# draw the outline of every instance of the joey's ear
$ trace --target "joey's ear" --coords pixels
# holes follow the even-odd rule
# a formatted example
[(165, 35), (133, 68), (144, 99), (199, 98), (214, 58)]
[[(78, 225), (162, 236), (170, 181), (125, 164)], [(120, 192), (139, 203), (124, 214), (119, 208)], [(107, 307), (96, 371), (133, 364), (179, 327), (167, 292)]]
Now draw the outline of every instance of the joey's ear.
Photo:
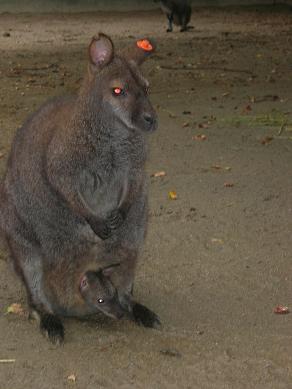
[(112, 274), (120, 264), (118, 262), (117, 264), (113, 264), (109, 266), (102, 269), (102, 274), (106, 277), (110, 277)]
[(155, 43), (151, 40), (147, 38), (137, 40), (134, 45), (124, 50), (123, 54), (125, 58), (129, 61), (134, 61), (137, 65), (141, 65), (149, 55), (150, 55), (155, 51), (156, 47)]
[(83, 291), (87, 289), (88, 285), (88, 278), (86, 274), (84, 274), (81, 279), (80, 282), (79, 287), (81, 291)]
[(93, 37), (88, 49), (89, 57), (89, 61), (93, 68), (100, 69), (110, 63), (113, 57), (114, 53), (114, 49), (113, 44), (110, 38), (106, 35), (100, 32), (98, 36)]

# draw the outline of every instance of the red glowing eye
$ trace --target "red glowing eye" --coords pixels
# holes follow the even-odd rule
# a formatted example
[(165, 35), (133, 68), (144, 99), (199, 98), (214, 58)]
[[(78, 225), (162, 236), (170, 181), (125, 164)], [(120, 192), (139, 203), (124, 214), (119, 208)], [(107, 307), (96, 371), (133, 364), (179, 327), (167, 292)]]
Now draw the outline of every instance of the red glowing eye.
[(116, 88), (114, 88), (114, 93), (115, 95), (119, 95), (122, 94), (122, 89), (118, 87)]

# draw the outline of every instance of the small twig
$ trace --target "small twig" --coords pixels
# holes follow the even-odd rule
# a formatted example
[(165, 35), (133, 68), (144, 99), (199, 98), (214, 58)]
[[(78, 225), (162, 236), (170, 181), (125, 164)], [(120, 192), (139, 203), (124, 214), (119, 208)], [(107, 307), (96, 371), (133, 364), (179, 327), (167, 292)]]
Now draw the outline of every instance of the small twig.
[(277, 136), (273, 139), (291, 140), (292, 140), (292, 137), (278, 136)]
[(252, 71), (247, 70), (243, 69), (233, 69), (222, 67), (207, 67), (209, 66), (204, 67), (200, 66), (201, 67), (176, 67), (164, 65), (159, 66), (163, 69), (170, 70), (184, 70), (188, 71), (197, 70), (216, 70), (226, 72), (245, 73), (253, 75)]
[(287, 121), (283, 121), (283, 122), (278, 132), (278, 136), (280, 136), (282, 133), (287, 123)]
[(0, 359), (0, 363), (14, 363), (16, 360), (17, 359)]

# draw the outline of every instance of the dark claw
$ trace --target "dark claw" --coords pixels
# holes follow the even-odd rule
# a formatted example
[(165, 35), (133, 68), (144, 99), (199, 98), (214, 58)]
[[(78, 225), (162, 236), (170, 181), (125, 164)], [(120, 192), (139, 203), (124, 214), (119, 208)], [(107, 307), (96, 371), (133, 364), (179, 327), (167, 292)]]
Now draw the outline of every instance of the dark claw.
[(121, 226), (124, 221), (124, 216), (120, 210), (118, 209), (113, 211), (112, 211), (108, 218), (107, 219), (107, 223), (106, 223), (109, 229), (110, 228), (111, 230), (115, 230), (117, 229)]
[(153, 328), (158, 328), (162, 325), (157, 315), (146, 307), (141, 304), (137, 303), (135, 303), (132, 309), (132, 312), (134, 320), (138, 325), (143, 325), (144, 327)]
[(56, 345), (60, 345), (63, 343), (64, 339), (64, 328), (60, 319), (57, 317), (53, 315), (49, 314), (43, 314), (41, 315), (40, 328), (41, 330), (44, 334), (52, 343)]

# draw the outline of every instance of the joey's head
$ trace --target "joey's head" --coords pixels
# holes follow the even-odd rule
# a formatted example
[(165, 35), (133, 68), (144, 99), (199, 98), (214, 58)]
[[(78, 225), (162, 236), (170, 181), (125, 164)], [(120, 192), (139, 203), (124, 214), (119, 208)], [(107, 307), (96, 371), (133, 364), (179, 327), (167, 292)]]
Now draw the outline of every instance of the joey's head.
[(101, 33), (93, 38), (88, 48), (89, 58), (89, 89), (91, 110), (98, 109), (103, 123), (107, 126), (107, 121), (113, 121), (115, 126), (148, 132), (154, 131), (157, 127), (157, 115), (149, 100), (149, 83), (143, 76), (139, 67), (144, 61), (154, 50), (154, 44), (147, 39), (138, 40), (130, 47), (116, 54), (114, 46), (110, 38)]
[(118, 294), (116, 289), (112, 283), (109, 277), (116, 267), (118, 265), (113, 265), (98, 271), (88, 271), (82, 276), (80, 281), (79, 288), (81, 295), (86, 303), (97, 312), (100, 311), (108, 316), (116, 319), (120, 319), (124, 315), (124, 311), (120, 303), (118, 298)]

